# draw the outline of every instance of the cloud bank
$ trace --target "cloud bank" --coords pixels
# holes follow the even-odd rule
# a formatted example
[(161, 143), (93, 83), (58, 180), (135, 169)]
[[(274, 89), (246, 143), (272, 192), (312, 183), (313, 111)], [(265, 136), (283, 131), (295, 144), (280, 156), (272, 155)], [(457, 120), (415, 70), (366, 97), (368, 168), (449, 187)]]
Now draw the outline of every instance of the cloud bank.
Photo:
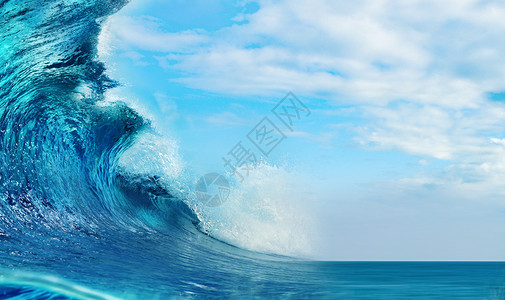
[[(259, 0), (259, 10), (253, 13), (237, 15), (234, 25), (211, 31), (199, 28), (170, 33), (163, 26), (163, 20), (147, 17), (133, 17), (117, 16), (110, 21), (108, 30), (117, 45), (139, 63), (138, 51), (150, 51), (161, 67), (179, 76), (169, 79), (190, 87), (225, 95), (279, 95), (291, 90), (304, 97), (325, 100), (330, 111), (333, 105), (349, 105), (357, 108), (362, 119), (353, 126), (363, 147), (380, 150), (396, 150), (426, 158), (451, 161), (450, 177), (457, 181), (475, 180), (501, 183), (505, 177), (505, 147), (503, 129), (505, 125), (505, 107), (500, 95), (505, 89), (505, 43), (502, 37), (505, 30), (505, 3), (497, 1), (460, 0), (456, 1), (437, 1), (433, 0), (413, 1), (377, 0), (346, 1), (304, 0), (276, 1)], [(219, 122), (209, 118), (208, 122)]]

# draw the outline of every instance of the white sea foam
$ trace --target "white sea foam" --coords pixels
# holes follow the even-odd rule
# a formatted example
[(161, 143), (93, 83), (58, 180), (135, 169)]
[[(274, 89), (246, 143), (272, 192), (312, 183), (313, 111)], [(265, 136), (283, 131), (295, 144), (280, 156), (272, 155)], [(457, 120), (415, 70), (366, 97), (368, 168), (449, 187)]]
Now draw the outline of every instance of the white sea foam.
[(164, 183), (169, 185), (178, 195), (188, 201), (189, 205), (195, 209), (201, 220), (204, 229), (211, 235), (223, 241), (249, 250), (268, 253), (306, 257), (311, 255), (313, 242), (310, 238), (313, 229), (311, 211), (311, 200), (305, 195), (305, 180), (293, 172), (289, 172), (282, 168), (264, 163), (260, 165), (248, 175), (242, 183), (234, 182), (233, 178), (229, 178), (231, 185), (230, 195), (225, 203), (217, 207), (207, 207), (198, 201), (195, 195), (194, 184), (198, 176), (190, 176), (185, 169), (185, 164), (179, 155), (177, 142), (150, 133), (142, 135), (137, 143), (122, 156), (120, 165), (133, 173), (141, 174), (158, 175)]
[(126, 151), (121, 157), (119, 165), (130, 172), (137, 174), (142, 174), (155, 175), (166, 181), (172, 182), (177, 181), (182, 177), (185, 164), (179, 154), (179, 149), (177, 141), (156, 134), (151, 132), (145, 132), (139, 136), (135, 144)]
[(261, 164), (241, 183), (233, 184), (228, 201), (216, 208), (205, 208), (203, 214), (203, 226), (212, 235), (219, 239), (243, 248), (261, 252), (297, 256), (310, 256), (312, 242), (310, 238), (312, 230), (310, 207), (310, 200), (304, 198), (304, 180), (293, 173), (288, 172), (282, 168), (266, 164)]

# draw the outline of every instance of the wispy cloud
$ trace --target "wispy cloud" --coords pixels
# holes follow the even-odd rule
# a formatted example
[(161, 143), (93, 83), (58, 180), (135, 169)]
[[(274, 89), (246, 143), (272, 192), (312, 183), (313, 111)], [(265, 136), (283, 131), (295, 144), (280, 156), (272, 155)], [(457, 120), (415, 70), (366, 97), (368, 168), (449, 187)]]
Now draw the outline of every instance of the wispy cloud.
[(122, 56), (128, 58), (137, 66), (145, 66), (149, 65), (149, 62), (145, 61), (145, 56), (135, 51), (127, 51), (123, 53), (122, 52)]
[(224, 112), (218, 114), (212, 115), (205, 118), (206, 122), (211, 124), (223, 126), (244, 126), (249, 124), (246, 121), (235, 114), (231, 112)]
[(163, 22), (159, 19), (151, 17), (137, 17), (115, 16), (105, 29), (110, 33), (108, 38), (115, 41), (118, 47), (138, 49), (157, 52), (191, 52), (194, 48), (206, 43), (209, 39), (206, 33), (199, 30), (192, 31), (190, 30), (176, 33), (168, 32), (163, 29)]
[[(245, 22), (210, 32), (200, 30), (169, 32), (163, 30), (162, 21), (157, 19), (116, 17), (112, 19), (110, 29), (125, 48), (155, 51), (160, 66), (181, 75), (174, 80), (191, 87), (224, 94), (241, 95), (264, 95), (291, 90), (303, 96), (319, 97), (323, 94), (329, 104), (345, 104), (360, 110), (364, 119), (356, 126), (362, 146), (377, 149), (394, 149), (415, 155), (451, 160), (461, 168), (472, 168), (482, 173), (505, 172), (505, 167), (500, 167), (505, 148), (500, 141), (505, 123), (505, 107), (499, 102), (487, 101), (488, 92), (505, 91), (505, 42), (502, 37), (505, 29), (505, 3), (496, 1), (459, 0), (442, 1), (430, 0), (401, 2), (390, 0), (337, 1), (313, 0), (258, 1), (260, 10), (252, 14), (240, 15), (239, 20)], [(206, 121), (216, 124), (240, 123), (234, 116), (224, 112), (221, 116), (208, 117)], [(315, 138), (315, 133), (300, 133), (300, 137)], [(331, 140), (332, 134), (318, 138)]]
[[(341, 101), (382, 104), (395, 99), (403, 99), (452, 107), (473, 107), (481, 101), (483, 91), (500, 89), (505, 86), (495, 78), (503, 73), (502, 68), (497, 68), (496, 63), (505, 64), (499, 53), (505, 48), (503, 43), (496, 43), (504, 24), (498, 16), (505, 13), (503, 6), (496, 4), (481, 5), (474, 1), (463, 1), (457, 10), (449, 1), (442, 4), (433, 1), (411, 2), (407, 5), (389, 1), (361, 1), (355, 4), (321, 1), (302, 1), (260, 1), (261, 9), (256, 13), (245, 17), (248, 22), (209, 33), (188, 31), (175, 33), (161, 32), (156, 21), (119, 19), (120, 36), (124, 41), (149, 50), (165, 51), (164, 66), (192, 75), (177, 79), (193, 87), (224, 93), (267, 93), (273, 91), (296, 90), (307, 94), (324, 92)], [(305, 9), (310, 4), (311, 10)]]
[(338, 126), (330, 126), (330, 129), (326, 131), (316, 133), (312, 133), (307, 131), (286, 131), (285, 134), (287, 137), (302, 138), (312, 143), (317, 143), (320, 147), (324, 148), (328, 148), (330, 149), (334, 147), (332, 143), (335, 138), (337, 137), (338, 133)]

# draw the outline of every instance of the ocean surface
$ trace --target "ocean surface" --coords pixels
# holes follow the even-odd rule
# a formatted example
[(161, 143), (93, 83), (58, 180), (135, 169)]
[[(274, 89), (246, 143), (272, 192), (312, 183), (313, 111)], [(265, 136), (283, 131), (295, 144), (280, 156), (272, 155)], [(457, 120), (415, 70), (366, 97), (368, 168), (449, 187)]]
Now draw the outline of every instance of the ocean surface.
[[(4, 276), (0, 285), (0, 299), (57, 299), (151, 299), (196, 298), (325, 299), (505, 299), (505, 263), (483, 262), (313, 262), (289, 260), (277, 260), (270, 258), (238, 255), (228, 248), (219, 256), (210, 255), (207, 262), (198, 254), (189, 254), (186, 261), (179, 255), (171, 257), (174, 251), (161, 251), (155, 254), (153, 250), (145, 249), (145, 255), (139, 255), (140, 247), (133, 249), (119, 249), (126, 252), (121, 259), (111, 251), (117, 250), (114, 246), (109, 253), (96, 253), (99, 258), (82, 260), (62, 252), (60, 262), (49, 265), (30, 266), (29, 269), (59, 274), (60, 278), (36, 275), (32, 273)], [(65, 259), (70, 263), (65, 266)]]
[(127, 1), (83, 0), (0, 0), (0, 299), (149, 299), (235, 297), (255, 298), (332, 299), (505, 299), (505, 263), (379, 262), (317, 262), (249, 251), (218, 240), (206, 231), (197, 208), (185, 198), (185, 188), (176, 180), (168, 180), (160, 175), (134, 171), (121, 159), (144, 136), (157, 137), (148, 120), (124, 103), (105, 101), (105, 93), (119, 84), (105, 75), (106, 66), (97, 59), (97, 45), (101, 27), (108, 16), (118, 11)]

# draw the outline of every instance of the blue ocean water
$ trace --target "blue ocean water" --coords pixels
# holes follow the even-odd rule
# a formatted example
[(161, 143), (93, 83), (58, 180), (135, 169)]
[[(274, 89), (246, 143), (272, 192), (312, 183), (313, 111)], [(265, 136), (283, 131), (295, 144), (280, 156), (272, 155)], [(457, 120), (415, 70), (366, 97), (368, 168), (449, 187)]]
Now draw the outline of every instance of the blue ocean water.
[[(60, 266), (53, 268), (48, 265), (30, 269), (39, 269), (43, 272), (51, 271), (80, 284), (81, 286), (38, 275), (27, 275), (15, 276), (7, 283), (0, 285), (0, 299), (17, 296), (21, 299), (143, 299), (190, 298), (267, 298), (310, 299), (505, 299), (505, 263), (485, 262), (315, 262), (288, 260), (270, 260), (263, 257), (233, 257), (229, 250), (220, 257), (210, 256), (213, 262), (205, 261), (200, 264), (193, 261), (182, 262), (181, 257), (151, 259), (147, 257), (141, 257), (136, 262), (127, 254), (123, 259), (110, 257), (111, 261), (100, 261), (104, 256), (90, 264)], [(83, 289), (82, 285), (96, 289), (94, 290)], [(202, 260), (197, 255), (187, 255)], [(156, 255), (164, 255), (168, 253), (156, 253)]]
[(456, 298), (479, 299), (504, 299), (505, 263), (315, 262), (248, 251), (217, 240), (202, 228), (200, 217), (175, 188), (155, 174), (131, 172), (119, 163), (123, 154), (143, 136), (154, 132), (148, 120), (122, 102), (104, 103), (104, 93), (119, 84), (106, 76), (104, 64), (97, 60), (97, 38), (105, 19), (127, 3), (123, 0), (55, 0), (49, 1), (21, 0), (0, 0), (0, 299), (147, 299), (225, 297), (263, 298), (390, 299), (445, 299)]

